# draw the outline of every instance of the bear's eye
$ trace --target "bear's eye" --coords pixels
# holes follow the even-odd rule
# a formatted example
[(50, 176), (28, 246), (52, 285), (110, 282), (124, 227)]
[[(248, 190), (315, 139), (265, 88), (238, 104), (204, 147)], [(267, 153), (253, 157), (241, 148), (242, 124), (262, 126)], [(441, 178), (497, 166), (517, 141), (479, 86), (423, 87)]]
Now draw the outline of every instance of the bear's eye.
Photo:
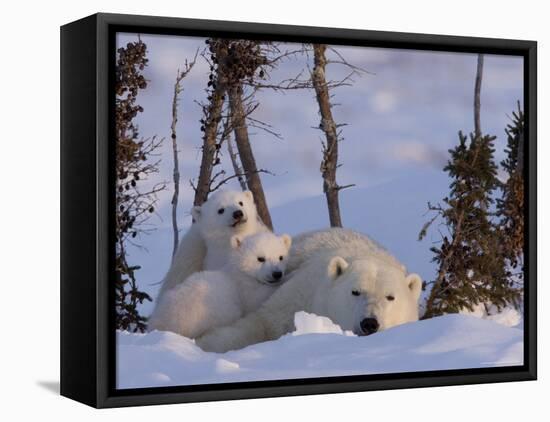
[(242, 206), (243, 206), (243, 202), (241, 201), (239, 201), (239, 205)]
[(283, 256), (280, 256), (279, 259), (281, 262), (283, 260)]
[(223, 214), (224, 212), (224, 208), (221, 208), (218, 210), (218, 214)]
[(265, 262), (265, 258), (263, 257), (258, 257), (257, 260), (262, 263)]
[(386, 298), (388, 301), (394, 301), (395, 299), (396, 298), (392, 295), (387, 295)]
[(360, 296), (360, 292), (356, 290), (354, 290), (350, 293), (355, 296)]

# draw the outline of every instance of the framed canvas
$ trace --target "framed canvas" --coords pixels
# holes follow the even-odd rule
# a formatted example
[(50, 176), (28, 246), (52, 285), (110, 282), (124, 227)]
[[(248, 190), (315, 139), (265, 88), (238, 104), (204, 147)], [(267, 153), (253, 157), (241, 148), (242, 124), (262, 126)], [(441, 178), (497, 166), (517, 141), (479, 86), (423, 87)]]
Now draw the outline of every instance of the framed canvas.
[(527, 380), (536, 380), (536, 42), (525, 41), (107, 14), (97, 14), (61, 27), (61, 394), (96, 408)]

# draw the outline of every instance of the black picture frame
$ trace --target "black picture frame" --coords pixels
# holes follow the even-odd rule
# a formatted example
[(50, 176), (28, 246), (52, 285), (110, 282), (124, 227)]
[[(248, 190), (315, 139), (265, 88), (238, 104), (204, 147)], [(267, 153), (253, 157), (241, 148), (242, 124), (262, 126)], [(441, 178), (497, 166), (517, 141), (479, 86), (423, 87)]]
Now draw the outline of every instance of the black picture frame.
[[(537, 134), (537, 43), (528, 41), (295, 26), (111, 14), (99, 13), (61, 27), (61, 394), (96, 408), (315, 394), (532, 380), (537, 377), (537, 315), (536, 302), (537, 280), (536, 268), (537, 252), (536, 144)], [(525, 208), (526, 212), (524, 365), (520, 366), (340, 377), (118, 390), (114, 389), (115, 363), (115, 343), (113, 291), (109, 284), (113, 260), (112, 214), (114, 195), (114, 168), (112, 111), (115, 106), (111, 88), (115, 54), (114, 37), (118, 31), (144, 33), (264, 39), (393, 48), (517, 55), (524, 57), (524, 99), (526, 122)]]

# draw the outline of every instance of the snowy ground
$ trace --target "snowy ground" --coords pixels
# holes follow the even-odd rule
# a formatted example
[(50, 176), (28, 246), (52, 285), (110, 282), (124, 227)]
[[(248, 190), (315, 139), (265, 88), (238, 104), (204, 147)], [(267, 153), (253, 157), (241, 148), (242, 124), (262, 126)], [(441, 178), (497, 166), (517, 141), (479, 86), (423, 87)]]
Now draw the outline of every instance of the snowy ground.
[(118, 388), (131, 388), (301, 378), (417, 371), (523, 365), (523, 329), (503, 325), (491, 320), (467, 315), (449, 315), (399, 326), (367, 337), (358, 337), (343, 331), (326, 318), (300, 312), (295, 317), (297, 330), (277, 340), (253, 345), (241, 350), (220, 354), (204, 352), (195, 345), (194, 341), (169, 332), (154, 332), (146, 334), (133, 334), (122, 332), (117, 333), (117, 378)]

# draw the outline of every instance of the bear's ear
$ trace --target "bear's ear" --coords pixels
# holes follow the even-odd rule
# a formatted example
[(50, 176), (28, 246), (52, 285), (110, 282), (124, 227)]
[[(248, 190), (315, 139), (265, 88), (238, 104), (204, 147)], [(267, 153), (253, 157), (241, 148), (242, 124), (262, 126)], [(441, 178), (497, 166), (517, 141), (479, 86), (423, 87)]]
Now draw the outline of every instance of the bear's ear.
[(191, 213), (193, 221), (193, 222), (197, 222), (199, 219), (201, 215), (201, 207), (199, 206), (195, 206), (191, 209)]
[(233, 249), (237, 249), (241, 247), (242, 243), (242, 239), (237, 235), (231, 237), (230, 242), (231, 246)]
[(253, 193), (250, 191), (248, 190), (243, 192), (247, 199), (248, 199), (253, 202), (254, 202)]
[(406, 282), (409, 289), (412, 293), (415, 300), (419, 299), (422, 288), (422, 281), (421, 277), (417, 274), (413, 273), (414, 274), (409, 274), (406, 278)]
[(281, 237), (282, 240), (284, 244), (287, 249), (290, 249), (292, 242), (292, 238), (287, 234), (283, 234)]
[(335, 280), (344, 273), (347, 269), (349, 265), (342, 257), (336, 256), (331, 259), (328, 266), (328, 275), (330, 279)]

